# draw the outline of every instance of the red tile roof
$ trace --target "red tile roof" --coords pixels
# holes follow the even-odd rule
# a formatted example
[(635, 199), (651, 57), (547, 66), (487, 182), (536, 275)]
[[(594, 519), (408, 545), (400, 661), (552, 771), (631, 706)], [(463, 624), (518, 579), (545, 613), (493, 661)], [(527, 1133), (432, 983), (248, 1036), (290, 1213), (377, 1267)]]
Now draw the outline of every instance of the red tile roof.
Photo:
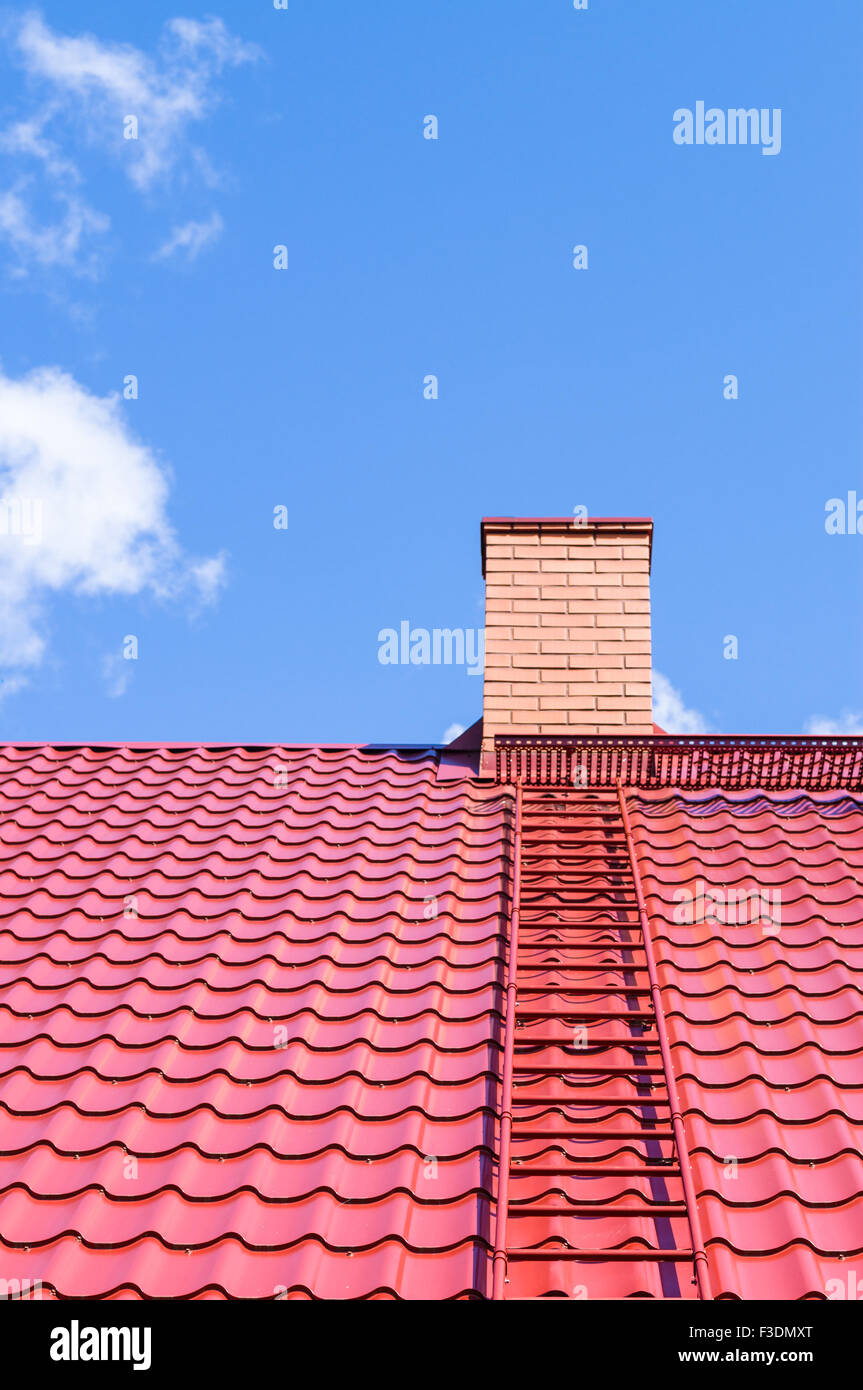
[[(424, 749), (38, 746), (0, 749), (0, 1241), (4, 1278), (37, 1279), (58, 1296), (441, 1297), (490, 1293), (500, 1093), (504, 957), (511, 912), (512, 800), (509, 790), (476, 779), (469, 755)], [(862, 806), (846, 794), (627, 792), (714, 1294), (730, 1298), (823, 1296), (863, 1251), (863, 997)], [(781, 928), (675, 921), (676, 895), (699, 884), (781, 890)], [(692, 1296), (690, 1273), (640, 1260), (591, 1266), (590, 1296)], [(644, 1245), (687, 1242), (680, 1216), (652, 1217), (634, 1235)], [(673, 1177), (624, 1183), (641, 1203), (679, 1203), (680, 1183)], [(525, 1294), (570, 1289), (573, 1268), (562, 1262), (550, 1282), (521, 1274)], [(531, 890), (555, 897), (563, 869), (553, 846)], [(619, 1245), (634, 1234), (591, 1218), (594, 1244)], [(549, 1184), (526, 1165), (516, 1197), (544, 1198)], [(613, 864), (586, 859), (601, 894), (614, 885)], [(619, 1199), (620, 1183), (593, 1176), (590, 1200)], [(611, 976), (614, 964), (600, 923), (595, 969)], [(549, 1232), (524, 1215), (518, 1240), (543, 1243)], [(631, 1163), (633, 1146), (608, 1138), (599, 1147)]]
[[(863, 906), (863, 805), (845, 794), (629, 793), (637, 855), (655, 942), (662, 992), (715, 1296), (787, 1299), (826, 1295), (847, 1284), (849, 1269), (863, 1252)], [(768, 895), (769, 915), (754, 923), (755, 910), (726, 906), (728, 889)], [(721, 890), (711, 922), (706, 887)]]
[(389, 1296), (444, 1298), (486, 1290), (503, 935), (506, 928), (509, 818), (503, 790), (479, 785), (457, 759), (442, 771), (435, 751), (304, 748), (44, 748), (0, 751), (0, 1071), (0, 1231), (4, 1277), (41, 1280), (46, 1292), (66, 1296)]

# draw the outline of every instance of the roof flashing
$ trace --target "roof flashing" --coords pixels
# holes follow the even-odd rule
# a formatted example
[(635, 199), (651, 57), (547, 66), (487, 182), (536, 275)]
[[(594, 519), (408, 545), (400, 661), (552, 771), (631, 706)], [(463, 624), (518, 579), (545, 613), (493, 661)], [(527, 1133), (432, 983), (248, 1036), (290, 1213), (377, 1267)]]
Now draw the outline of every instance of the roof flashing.
[(587, 735), (568, 738), (501, 734), (494, 739), (496, 781), (530, 786), (611, 787), (617, 784), (642, 789), (669, 787), (685, 789), (863, 791), (863, 737), (682, 735), (643, 736)]

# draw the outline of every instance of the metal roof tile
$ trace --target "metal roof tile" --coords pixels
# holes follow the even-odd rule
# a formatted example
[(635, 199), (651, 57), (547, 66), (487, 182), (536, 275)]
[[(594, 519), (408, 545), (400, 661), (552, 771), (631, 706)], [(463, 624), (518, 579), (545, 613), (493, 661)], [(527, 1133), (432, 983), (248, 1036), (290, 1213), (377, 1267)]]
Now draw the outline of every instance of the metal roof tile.
[[(671, 793), (666, 791), (630, 793), (639, 866), (655, 940), (663, 1002), (682, 1102), (704, 1236), (716, 1297), (789, 1299), (831, 1296), (830, 1280), (846, 1282), (851, 1260), (863, 1252), (863, 1161), (860, 1150), (863, 1115), (863, 921), (859, 885), (863, 856), (863, 805), (845, 794)], [(699, 884), (714, 888), (768, 889), (779, 893), (779, 920), (738, 925), (693, 911), (689, 922), (680, 920), (679, 904), (697, 899)]]
[(301, 748), (54, 748), (0, 749), (0, 1213), (4, 1274), (35, 1279), (60, 1296), (210, 1296), (455, 1297), (485, 1292), (488, 1257), (501, 970), (508, 870), (506, 796), (457, 770), (438, 782), (435, 751)]

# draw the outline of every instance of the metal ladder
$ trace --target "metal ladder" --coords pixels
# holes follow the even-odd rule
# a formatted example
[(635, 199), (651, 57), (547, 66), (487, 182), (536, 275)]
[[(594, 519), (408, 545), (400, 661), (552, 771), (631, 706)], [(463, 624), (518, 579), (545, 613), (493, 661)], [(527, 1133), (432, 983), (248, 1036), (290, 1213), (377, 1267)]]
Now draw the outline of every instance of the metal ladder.
[[(624, 789), (618, 782), (616, 792), (555, 788), (515, 788), (515, 850), (500, 1119), (496, 1233), (492, 1282), (493, 1299), (574, 1295), (567, 1273), (587, 1280), (574, 1296), (621, 1297), (627, 1294), (711, 1298), (710, 1283), (664, 1020), (653, 949), (635, 855)], [(620, 1277), (623, 1264), (635, 1278)]]

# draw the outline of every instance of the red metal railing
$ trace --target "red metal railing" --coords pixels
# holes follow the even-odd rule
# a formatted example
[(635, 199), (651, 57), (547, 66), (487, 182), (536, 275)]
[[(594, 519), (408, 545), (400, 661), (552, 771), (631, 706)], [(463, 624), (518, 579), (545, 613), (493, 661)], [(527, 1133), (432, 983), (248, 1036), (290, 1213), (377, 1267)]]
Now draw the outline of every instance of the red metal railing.
[(503, 1299), (507, 1265), (507, 1249), (506, 1245), (512, 1126), (514, 1049), (517, 1002), (517, 973), (521, 872), (522, 789), (519, 784), (515, 789), (514, 863), (512, 894), (512, 916), (509, 944), (503, 1070), (501, 1094), (498, 1177), (492, 1299)]
[(629, 787), (647, 789), (669, 787), (700, 791), (713, 787), (734, 790), (863, 790), (863, 738), (847, 737), (670, 736), (594, 735), (567, 737), (500, 735), (495, 737), (496, 775), (499, 782), (588, 788), (615, 787), (619, 782)]
[(617, 781), (617, 792), (634, 883), (643, 942), (645, 959), (654, 1007), (657, 1034), (670, 1104), (671, 1118), (691, 1238), (696, 1279), (700, 1298), (706, 1300), (712, 1299), (711, 1286), (707, 1258), (700, 1223), (682, 1112), (677, 1091), (669, 1040), (665, 1022), (661, 992), (646, 908), (623, 785)]

